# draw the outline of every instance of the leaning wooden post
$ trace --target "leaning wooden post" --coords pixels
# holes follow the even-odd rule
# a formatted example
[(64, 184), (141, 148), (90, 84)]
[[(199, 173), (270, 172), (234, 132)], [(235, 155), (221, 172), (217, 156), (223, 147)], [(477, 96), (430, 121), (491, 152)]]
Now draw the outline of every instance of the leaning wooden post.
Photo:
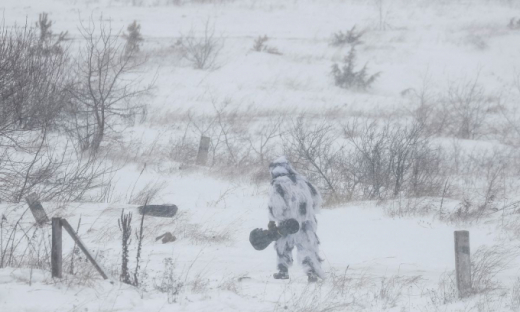
[(52, 218), (52, 237), (51, 260), (51, 265), (52, 277), (62, 278), (62, 235), (61, 218)]
[(470, 295), (472, 286), (471, 275), (470, 247), (469, 235), (469, 231), (454, 231), (455, 243), (455, 250), (456, 272), (456, 276), (457, 286), (459, 294), (459, 298), (463, 298)]
[(34, 217), (36, 221), (38, 226), (41, 226), (49, 221), (44, 209), (40, 202), (36, 193), (31, 193), (30, 195), (26, 197), (26, 202), (27, 202)]
[[(78, 235), (74, 231), (72, 227), (68, 222), (66, 219), (62, 219), (61, 224), (69, 234), (74, 240), (79, 248), (81, 249), (87, 258), (91, 263), (104, 279), (108, 279), (108, 277), (101, 267), (95, 260), (81, 240)], [(61, 268), (60, 270), (60, 277), (61, 275)], [(60, 230), (60, 236), (61, 234), (61, 228)], [(61, 260), (61, 255), (60, 258)]]
[(209, 137), (201, 136), (201, 138), (198, 152), (196, 162), (197, 165), (206, 165), (208, 156), (209, 146), (210, 142), (210, 138)]

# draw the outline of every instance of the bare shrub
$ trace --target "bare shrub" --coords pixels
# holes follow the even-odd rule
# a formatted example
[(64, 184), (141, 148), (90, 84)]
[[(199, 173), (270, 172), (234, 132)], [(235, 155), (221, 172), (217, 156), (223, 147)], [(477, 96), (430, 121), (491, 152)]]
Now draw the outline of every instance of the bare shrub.
[(335, 85), (342, 88), (346, 89), (357, 90), (368, 90), (371, 86), (380, 75), (380, 72), (373, 74), (369, 75), (367, 71), (367, 65), (365, 64), (360, 70), (356, 71), (356, 55), (355, 46), (352, 46), (349, 53), (344, 59), (343, 64), (341, 67), (337, 64), (333, 64), (332, 69), (332, 74), (334, 78)]
[(472, 256), (471, 263), (471, 270), (472, 292), (478, 294), (492, 291), (500, 288), (501, 286), (499, 282), (496, 278), (498, 274), (502, 272), (508, 268), (512, 260), (517, 254), (517, 252), (511, 250), (511, 249), (501, 245), (495, 245), (490, 247), (484, 246), (480, 247)]
[(459, 147), (455, 145), (454, 150), (450, 155), (447, 155), (445, 162), (452, 173), (453, 178), (453, 193), (461, 199), (461, 203), (451, 212), (441, 217), (443, 219), (455, 222), (473, 222), (489, 216), (499, 210), (515, 208), (515, 199), (509, 199), (507, 194), (517, 188), (517, 178), (519, 166), (517, 162), (517, 152), (513, 149), (495, 149), (491, 152), (481, 151), (475, 151), (462, 154)]
[(182, 131), (182, 135), (175, 136), (170, 138), (168, 145), (167, 156), (171, 159), (180, 163), (184, 165), (193, 164), (195, 161), (198, 151), (199, 143), (197, 139), (201, 139), (191, 135), (190, 131), (193, 126), (192, 120), (194, 117), (188, 114)]
[(324, 193), (327, 204), (332, 204), (340, 201), (356, 199), (384, 199), (404, 196), (413, 197), (441, 195), (445, 181), (440, 150), (432, 146), (421, 125), (416, 124), (405, 126), (395, 123), (386, 123), (380, 127), (377, 122), (368, 122), (360, 123), (356, 121), (346, 124), (343, 128), (346, 141), (338, 139), (339, 130), (327, 121), (317, 121), (300, 116), (285, 132), (283, 138), (284, 152), (301, 172), (315, 183)]
[(215, 36), (215, 29), (214, 25), (211, 25), (209, 19), (205, 22), (204, 32), (202, 37), (196, 37), (192, 28), (187, 35), (183, 36), (180, 42), (181, 48), (183, 52), (183, 57), (189, 61), (195, 69), (210, 69), (216, 66), (216, 60), (224, 45), (224, 38)]
[(512, 123), (511, 112), (506, 111), (501, 102), (500, 96), (487, 91), (479, 82), (479, 74), (474, 79), (451, 83), (445, 90), (433, 90), (427, 78), (421, 90), (409, 89), (402, 92), (402, 96), (410, 96), (412, 100), (412, 106), (408, 111), (413, 118), (424, 127), (429, 135), (439, 135), (452, 136), (463, 139), (477, 139), (496, 134), (504, 136), (510, 136), (511, 128), (516, 131), (515, 125), (502, 130), (499, 125), (491, 123), (494, 114), (503, 113), (505, 118), (510, 124)]
[(194, 293), (203, 293), (207, 291), (209, 287), (210, 281), (209, 279), (204, 276), (203, 272), (199, 272), (199, 273), (189, 280), (189, 284), (190, 290)]
[(248, 140), (252, 151), (257, 157), (251, 162), (257, 164), (256, 169), (253, 173), (253, 181), (258, 182), (268, 180), (270, 177), (268, 170), (266, 170), (268, 164), (267, 162), (275, 157), (279, 148), (279, 143), (277, 140), (281, 135), (281, 128), (283, 125), (285, 118), (285, 114), (279, 114), (278, 116), (271, 118), (257, 127), (253, 128), (252, 133), (248, 134), (247, 140)]
[(221, 104), (213, 99), (213, 113), (209, 115), (196, 116), (190, 114), (189, 117), (197, 135), (197, 145), (201, 136), (206, 136), (210, 138), (208, 158), (208, 165), (218, 173), (223, 174), (229, 177), (244, 176), (254, 170), (254, 163), (251, 157), (252, 150), (248, 140), (248, 127), (252, 121), (252, 117), (243, 115), (236, 110), (231, 104), (231, 100), (224, 100)]
[(0, 268), (9, 267), (19, 268), (24, 267), (29, 267), (32, 269), (37, 269), (50, 270), (50, 247), (51, 245), (50, 238), (46, 230), (32, 225), (28, 228), (22, 221), (29, 208), (26, 208), (21, 215), (9, 213), (5, 209), (5, 213), (0, 216)]
[(284, 151), (289, 157), (296, 168), (304, 170), (304, 175), (312, 181), (317, 182), (317, 186), (321, 189), (325, 191), (325, 198), (330, 201), (337, 201), (339, 195), (340, 177), (337, 173), (335, 166), (340, 160), (341, 147), (336, 142), (338, 133), (336, 129), (326, 121), (313, 123), (301, 114), (294, 123), (290, 125), (284, 138)]
[(402, 295), (404, 290), (410, 286), (416, 284), (421, 280), (421, 276), (417, 276), (407, 277), (400, 275), (394, 275), (387, 278), (385, 277), (381, 278), (377, 290), (375, 294), (376, 299), (380, 301), (383, 309), (388, 309), (396, 307)]
[(397, 196), (402, 192), (408, 195), (416, 196), (435, 195), (439, 194), (442, 187), (442, 177), (440, 167), (440, 158), (438, 152), (431, 145), (428, 138), (424, 136), (422, 126), (417, 124), (406, 127), (402, 126), (397, 123), (392, 124), (388, 123), (381, 127), (375, 122), (367, 123), (360, 125), (355, 122), (345, 126), (344, 130), (347, 140), (354, 146), (357, 168), (356, 176), (359, 180), (362, 196), (371, 199), (380, 199)]
[(489, 113), (498, 105), (499, 100), (496, 96), (488, 95), (483, 87), (478, 84), (478, 76), (472, 81), (468, 81), (457, 84), (450, 85), (444, 101), (443, 112), (447, 118), (445, 130), (447, 133), (463, 139), (476, 139), (482, 137), (486, 132), (487, 121), (489, 120)]
[[(85, 197), (92, 190), (102, 188), (107, 185), (115, 169), (108, 164), (103, 163), (104, 157), (100, 155), (83, 155), (66, 144), (64, 151), (60, 151), (52, 144), (58, 144), (43, 137), (38, 145), (31, 147), (24, 153), (17, 153), (10, 150), (5, 152), (4, 157), (0, 159), (1, 166), (0, 171), (0, 199), (15, 202), (19, 202), (30, 193), (36, 192), (42, 200), (76, 201)], [(9, 161), (18, 157), (19, 161)]]
[(38, 130), (48, 127), (56, 127), (68, 99), (67, 90), (70, 85), (67, 73), (69, 60), (66, 53), (47, 53), (42, 46), (33, 29), (16, 27), (12, 29), (2, 26), (0, 32), (0, 139), (7, 140), (0, 145), (4, 146), (8, 144), (14, 146), (22, 143), (20, 138), (25, 136), (23, 131)]
[(435, 306), (445, 305), (458, 300), (458, 290), (456, 284), (456, 279), (454, 271), (442, 273), (439, 279), (437, 287), (432, 289), (428, 289), (427, 293), (431, 302)]
[(235, 294), (239, 294), (241, 285), (238, 283), (236, 283), (240, 280), (233, 276), (232, 276), (222, 280), (218, 286), (219, 289), (235, 293)]
[(218, 145), (221, 145), (227, 155), (224, 159), (223, 165), (227, 166), (231, 165), (237, 167), (245, 167), (245, 166), (249, 159), (250, 148), (246, 143), (245, 128), (246, 124), (241, 121), (239, 115), (233, 111), (229, 104), (229, 101), (225, 101), (222, 105), (218, 106), (215, 102), (213, 104), (216, 117), (216, 123), (219, 133), (216, 142), (213, 142), (215, 147), (215, 152)]
[(160, 292), (167, 293), (168, 303), (173, 303), (177, 302), (177, 298), (184, 286), (184, 283), (179, 276), (176, 275), (175, 270), (175, 264), (172, 258), (165, 258), (163, 262), (164, 264), (164, 270), (161, 276), (154, 279), (154, 288)]
[(341, 31), (338, 32), (333, 34), (333, 38), (330, 43), (330, 45), (338, 47), (343, 46), (347, 44), (354, 46), (363, 43), (360, 38), (364, 35), (364, 31), (358, 31), (356, 30), (356, 26), (355, 24), (352, 28), (345, 33)]
[(281, 55), (280, 51), (277, 48), (271, 47), (265, 44), (269, 39), (265, 34), (264, 36), (260, 36), (256, 39), (252, 49), (253, 51), (262, 52), (266, 52), (270, 54), (272, 54)]
[(118, 39), (119, 34), (114, 35), (110, 24), (100, 21), (97, 29), (92, 17), (86, 25), (82, 23), (80, 29), (84, 44), (74, 65), (73, 73), (76, 78), (75, 85), (71, 92), (71, 101), (68, 111), (70, 121), (67, 125), (68, 132), (78, 141), (79, 147), (83, 150), (90, 150), (97, 152), (107, 133), (114, 131), (118, 121), (124, 120), (133, 117), (142, 104), (141, 100), (151, 92), (152, 85), (143, 86), (138, 77), (130, 79), (131, 74), (142, 65), (145, 60), (134, 58), (136, 49), (127, 50), (122, 42)]

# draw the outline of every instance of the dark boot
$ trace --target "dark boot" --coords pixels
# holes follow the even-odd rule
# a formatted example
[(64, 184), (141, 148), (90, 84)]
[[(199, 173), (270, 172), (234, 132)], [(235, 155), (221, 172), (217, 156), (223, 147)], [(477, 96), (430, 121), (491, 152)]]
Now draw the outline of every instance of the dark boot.
[(289, 279), (288, 270), (289, 269), (285, 266), (281, 264), (279, 264), (278, 267), (279, 271), (278, 273), (274, 273), (273, 276), (276, 279)]

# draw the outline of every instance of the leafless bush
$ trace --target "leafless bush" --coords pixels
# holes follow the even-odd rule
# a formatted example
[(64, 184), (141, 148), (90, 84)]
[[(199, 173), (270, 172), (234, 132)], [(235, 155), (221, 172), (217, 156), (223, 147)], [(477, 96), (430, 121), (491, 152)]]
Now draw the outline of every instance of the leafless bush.
[(440, 151), (433, 147), (420, 125), (403, 126), (398, 123), (387, 123), (381, 126), (374, 122), (351, 122), (343, 127), (346, 141), (338, 140), (338, 128), (326, 121), (309, 120), (301, 116), (286, 131), (284, 137), (284, 152), (301, 172), (315, 183), (325, 195), (328, 204), (340, 201), (356, 199), (380, 199), (395, 198), (399, 196), (412, 197), (441, 195), (444, 183), (444, 176)]
[(416, 124), (406, 127), (396, 124), (386, 124), (380, 127), (375, 122), (359, 125), (355, 123), (347, 124), (344, 128), (346, 137), (355, 149), (356, 174), (363, 198), (378, 199), (397, 196), (402, 192), (411, 196), (439, 195), (442, 187), (442, 179), (439, 154), (431, 145), (428, 138), (424, 136), (422, 127)]
[(228, 99), (218, 104), (215, 99), (213, 102), (213, 113), (209, 115), (197, 116), (190, 114), (189, 117), (196, 134), (197, 146), (201, 136), (206, 136), (210, 138), (208, 158), (208, 165), (217, 172), (230, 177), (245, 176), (253, 170), (254, 161), (251, 156), (252, 149), (248, 141), (248, 127), (252, 121), (250, 117), (240, 114), (231, 104)]
[(272, 54), (281, 55), (281, 54), (277, 48), (271, 47), (265, 44), (269, 39), (266, 35), (262, 36), (259, 36), (255, 41), (254, 45), (252, 49), (253, 51), (262, 52), (266, 52)]
[(9, 267), (29, 267), (33, 269), (39, 269), (50, 270), (50, 240), (48, 234), (45, 230), (34, 225), (28, 226), (22, 222), (24, 217), (29, 209), (27, 208), (20, 216), (16, 215), (2, 214), (0, 218), (0, 268)]
[(7, 144), (14, 146), (21, 144), (20, 140), (24, 135), (21, 131), (38, 130), (47, 127), (55, 127), (59, 118), (68, 99), (67, 90), (70, 84), (67, 72), (69, 59), (66, 53), (47, 53), (43, 50), (40, 42), (33, 29), (27, 27), (23, 28), (16, 27), (12, 29), (2, 26), (0, 30), (0, 138), (7, 141), (1, 143), (2, 147)]
[[(222, 165), (227, 166), (244, 167), (249, 159), (250, 148), (246, 142), (247, 138), (245, 135), (245, 124), (241, 122), (237, 113), (233, 111), (228, 102), (226, 101), (220, 106), (214, 103), (214, 107), (216, 118), (217, 131), (219, 132), (216, 141), (211, 142), (214, 146), (214, 152), (216, 152), (220, 144), (227, 155)], [(215, 157), (212, 162), (215, 163)]]
[(224, 44), (224, 39), (221, 37), (216, 37), (214, 25), (211, 25), (209, 19), (205, 22), (205, 26), (203, 36), (199, 38), (195, 36), (193, 29), (186, 35), (182, 37), (182, 39), (180, 43), (184, 58), (188, 60), (192, 64), (195, 69), (212, 69), (216, 64), (216, 60)]
[(239, 294), (240, 288), (241, 285), (238, 283), (239, 281), (236, 277), (232, 276), (230, 277), (228, 277), (222, 280), (218, 286), (219, 289), (232, 292), (236, 294)]
[(257, 164), (256, 168), (253, 172), (253, 181), (258, 182), (268, 180), (270, 177), (268, 170), (266, 170), (268, 161), (274, 158), (280, 151), (278, 151), (280, 143), (278, 139), (281, 135), (281, 128), (286, 117), (284, 113), (272, 118), (267, 121), (262, 123), (257, 127), (253, 127), (252, 132), (248, 135), (247, 140), (248, 140), (252, 151), (255, 156), (251, 155), (251, 157), (256, 157), (251, 163)]
[(431, 302), (435, 306), (439, 306), (451, 303), (458, 300), (458, 290), (456, 284), (456, 279), (454, 271), (442, 273), (439, 279), (437, 287), (432, 289), (428, 289), (427, 292)]
[(416, 284), (420, 281), (421, 277), (419, 276), (406, 277), (401, 275), (394, 275), (387, 278), (385, 277), (381, 278), (376, 294), (376, 299), (380, 301), (383, 309), (388, 309), (396, 307), (403, 293), (403, 291), (412, 285)]
[[(511, 127), (506, 130), (500, 129), (499, 125), (490, 123), (494, 114), (503, 113), (505, 118), (510, 124), (514, 123), (510, 115), (503, 107), (500, 96), (489, 92), (479, 83), (479, 75), (472, 80), (464, 80), (449, 85), (446, 90), (433, 91), (429, 81), (425, 81), (423, 88), (419, 90), (411, 89), (404, 90), (401, 94), (412, 98), (413, 105), (409, 112), (416, 122), (422, 125), (429, 135), (439, 135), (452, 136), (463, 139), (477, 139), (490, 136), (495, 133), (506, 132), (510, 134)], [(516, 131), (515, 125), (510, 126)]]
[(513, 251), (509, 248), (499, 245), (495, 245), (491, 247), (482, 246), (472, 255), (471, 270), (472, 292), (478, 294), (495, 290), (501, 287), (496, 277), (500, 273), (507, 269), (511, 261), (517, 254), (517, 252)]
[(284, 152), (289, 157), (296, 168), (303, 170), (305, 175), (313, 182), (317, 182), (317, 186), (321, 189), (325, 191), (326, 198), (330, 201), (338, 201), (340, 194), (341, 177), (336, 170), (336, 166), (341, 159), (341, 155), (342, 147), (337, 144), (338, 133), (334, 126), (325, 121), (314, 123), (312, 121), (306, 120), (304, 116), (299, 116), (295, 122), (288, 129), (284, 138)]
[(369, 75), (367, 71), (367, 67), (366, 63), (359, 71), (356, 71), (356, 55), (355, 46), (352, 46), (348, 55), (344, 59), (343, 64), (341, 67), (337, 64), (333, 64), (332, 69), (332, 74), (334, 78), (335, 85), (342, 88), (346, 89), (359, 90), (368, 90), (371, 86), (380, 75), (380, 72), (373, 74)]
[(463, 139), (476, 139), (482, 137), (486, 131), (487, 122), (489, 119), (489, 113), (493, 112), (500, 100), (495, 96), (486, 94), (485, 89), (478, 84), (478, 75), (475, 80), (463, 82), (459, 84), (452, 84), (449, 88), (444, 101), (443, 112), (447, 118), (445, 126), (445, 130), (447, 133)]
[(114, 131), (118, 121), (127, 119), (135, 115), (142, 104), (141, 100), (151, 92), (151, 85), (143, 86), (140, 81), (140, 77), (131, 78), (131, 74), (143, 64), (144, 60), (135, 58), (136, 49), (129, 50), (125, 49), (125, 44), (118, 39), (119, 34), (114, 34), (110, 24), (100, 21), (97, 29), (92, 17), (86, 25), (82, 23), (80, 30), (84, 41), (84, 45), (75, 61), (73, 72), (75, 79), (75, 86), (70, 90), (71, 102), (68, 108), (69, 122), (67, 126), (68, 132), (77, 139), (79, 147), (83, 150), (91, 149), (96, 153), (107, 133)]
[(184, 283), (179, 276), (176, 275), (175, 270), (175, 264), (172, 258), (165, 258), (164, 261), (164, 270), (161, 276), (156, 278), (154, 281), (154, 288), (159, 291), (167, 294), (168, 303), (172, 303), (177, 302), (177, 298), (184, 286)]
[(517, 152), (513, 149), (496, 149), (490, 152), (482, 151), (477, 151), (462, 153), (457, 145), (454, 145), (453, 153), (447, 155), (445, 162), (452, 174), (453, 185), (452, 190), (454, 195), (461, 199), (461, 203), (457, 206), (455, 210), (442, 216), (442, 219), (454, 222), (472, 222), (477, 221), (498, 211), (513, 208), (515, 203), (514, 199), (508, 199), (508, 194), (513, 190), (517, 188), (517, 178), (519, 165), (517, 161)]
[(210, 280), (204, 276), (203, 272), (199, 272), (199, 273), (189, 280), (189, 284), (190, 290), (194, 293), (203, 293), (208, 290), (210, 282)]
[(347, 44), (354, 46), (362, 43), (361, 38), (364, 34), (364, 31), (356, 31), (356, 26), (354, 25), (351, 29), (344, 33), (341, 31), (338, 32), (333, 34), (333, 38), (330, 43), (330, 45), (338, 47), (339, 46), (343, 46)]
[(168, 147), (167, 154), (168, 158), (178, 162), (184, 165), (193, 164), (195, 161), (198, 151), (198, 138), (191, 135), (190, 130), (193, 126), (192, 120), (194, 117), (188, 114), (186, 119), (188, 120), (183, 126), (182, 135), (171, 137), (168, 143)]
[[(75, 150), (71, 144), (60, 142), (60, 138), (49, 135), (45, 132), (37, 133), (33, 143), (24, 141), (24, 149), (4, 147), (0, 156), (0, 200), (19, 202), (27, 195), (33, 192), (37, 192), (42, 200), (74, 201), (83, 198), (91, 190), (104, 187), (115, 169), (108, 164), (103, 162), (104, 158), (102, 154), (95, 155), (91, 154), (83, 154)], [(26, 133), (26, 137), (32, 134)]]

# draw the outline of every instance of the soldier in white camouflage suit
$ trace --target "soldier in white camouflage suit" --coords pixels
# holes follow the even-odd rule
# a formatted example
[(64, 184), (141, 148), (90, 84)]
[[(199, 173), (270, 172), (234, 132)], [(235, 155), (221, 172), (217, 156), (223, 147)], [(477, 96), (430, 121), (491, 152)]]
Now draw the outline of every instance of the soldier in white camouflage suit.
[(302, 265), (308, 277), (308, 282), (316, 282), (318, 277), (324, 279), (324, 273), (321, 267), (321, 260), (319, 256), (319, 240), (316, 233), (317, 227), (317, 222), (315, 214), (319, 211), (322, 200), (320, 195), (314, 186), (294, 170), (286, 158), (282, 156), (275, 160), (270, 165), (270, 171), (272, 179), (272, 186), (269, 204), (269, 229), (275, 229), (275, 222), (279, 222), (292, 218), (296, 219), (300, 226), (300, 230), (294, 234), (279, 238), (275, 244), (278, 260), (278, 268), (279, 272), (274, 274), (274, 279), (289, 279), (288, 269), (293, 264), (292, 251), (295, 245), (297, 249), (299, 261)]

